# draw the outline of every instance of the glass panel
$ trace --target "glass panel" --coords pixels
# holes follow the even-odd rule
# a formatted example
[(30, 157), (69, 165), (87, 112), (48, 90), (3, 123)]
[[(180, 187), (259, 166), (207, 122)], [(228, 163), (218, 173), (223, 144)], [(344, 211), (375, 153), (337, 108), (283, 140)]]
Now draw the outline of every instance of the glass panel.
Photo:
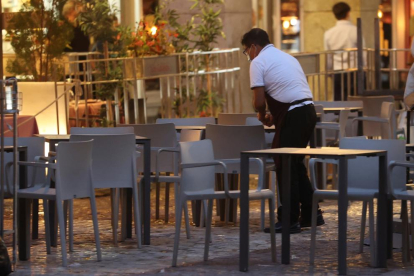
[(281, 49), (286, 52), (291, 53), (300, 52), (300, 29), (299, 6), (299, 0), (281, 0), (281, 18), (280, 22), (281, 34)]

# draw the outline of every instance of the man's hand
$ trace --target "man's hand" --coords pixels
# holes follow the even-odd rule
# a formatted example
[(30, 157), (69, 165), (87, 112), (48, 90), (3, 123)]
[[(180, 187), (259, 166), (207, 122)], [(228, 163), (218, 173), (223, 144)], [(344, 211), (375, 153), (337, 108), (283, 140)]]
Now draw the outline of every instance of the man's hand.
[(273, 125), (273, 119), (272, 115), (268, 114), (266, 114), (258, 113), (257, 115), (259, 122), (260, 120), (263, 124), (264, 125), (270, 127)]

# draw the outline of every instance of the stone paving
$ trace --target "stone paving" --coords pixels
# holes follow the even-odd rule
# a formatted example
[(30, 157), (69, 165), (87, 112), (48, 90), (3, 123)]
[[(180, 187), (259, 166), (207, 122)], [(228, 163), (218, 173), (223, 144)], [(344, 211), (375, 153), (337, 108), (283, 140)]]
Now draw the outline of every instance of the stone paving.
[[(203, 262), (204, 238), (204, 228), (191, 226), (191, 239), (186, 239), (184, 226), (182, 227), (178, 262), (178, 267), (171, 267), (174, 231), (174, 215), (172, 205), (170, 209), (170, 222), (166, 225), (163, 220), (157, 220), (153, 217), (151, 223), (151, 245), (137, 249), (136, 240), (132, 238), (122, 242), (116, 247), (112, 244), (112, 232), (110, 224), (110, 199), (107, 193), (102, 191), (97, 194), (98, 217), (103, 258), (102, 262), (97, 262), (93, 232), (88, 200), (74, 200), (75, 215), (74, 230), (74, 252), (68, 253), (68, 268), (61, 267), (60, 246), (52, 249), (52, 254), (47, 256), (44, 238), (43, 213), (40, 213), (40, 222), (39, 239), (32, 241), (31, 261), (18, 261), (16, 271), (11, 275), (132, 275), (141, 274), (150, 275), (154, 274), (177, 275), (247, 275), (238, 271), (239, 227), (232, 225), (226, 225), (214, 216), (213, 234), (209, 261)], [(250, 261), (249, 275), (274, 275), (278, 274), (289, 275), (335, 275), (337, 271), (337, 208), (334, 200), (321, 203), (326, 224), (317, 230), (317, 246), (315, 267), (309, 266), (310, 228), (303, 229), (302, 233), (291, 236), (291, 244), (292, 260), (290, 265), (280, 264), (281, 244), (281, 236), (277, 233), (277, 247), (278, 259), (276, 264), (271, 262), (269, 234), (262, 233), (259, 228), (260, 212), (258, 203), (253, 203), (251, 210)], [(349, 275), (414, 275), (414, 266), (403, 267), (400, 250), (394, 250), (394, 259), (389, 261), (387, 270), (371, 268), (369, 264), (369, 247), (364, 246), (364, 254), (358, 254), (359, 232), (361, 209), (361, 202), (352, 202), (349, 207), (348, 226), (348, 253)], [(6, 202), (6, 215), (10, 216), (10, 202)], [(395, 213), (400, 209), (397, 201), (394, 207)], [(6, 242), (10, 247), (10, 238), (6, 237)], [(11, 224), (9, 219), (6, 224)]]

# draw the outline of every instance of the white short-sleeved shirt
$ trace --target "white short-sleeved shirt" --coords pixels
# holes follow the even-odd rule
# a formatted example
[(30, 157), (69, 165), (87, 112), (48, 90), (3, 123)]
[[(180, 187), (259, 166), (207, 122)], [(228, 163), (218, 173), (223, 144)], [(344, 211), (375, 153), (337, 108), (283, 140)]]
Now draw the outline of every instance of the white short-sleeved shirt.
[[(269, 44), (262, 49), (257, 57), (252, 60), (250, 67), (250, 83), (251, 89), (258, 87), (264, 87), (266, 93), (277, 101), (285, 103), (289, 103), (307, 98), (313, 98), (305, 75), (301, 66), (296, 58), (274, 47), (274, 44)], [(311, 101), (305, 101), (305, 102), (290, 107), (289, 110), (301, 106), (314, 103)]]
[[(335, 26), (327, 30), (324, 35), (324, 46), (325, 50), (337, 50), (351, 48), (357, 48), (357, 27), (348, 20), (338, 20)], [(348, 69), (348, 63), (352, 69), (356, 64), (357, 53), (353, 52), (348, 55), (348, 53), (340, 54), (335, 54), (333, 58), (333, 69), (336, 70), (343, 70)], [(329, 68), (332, 69), (332, 64), (328, 64)]]

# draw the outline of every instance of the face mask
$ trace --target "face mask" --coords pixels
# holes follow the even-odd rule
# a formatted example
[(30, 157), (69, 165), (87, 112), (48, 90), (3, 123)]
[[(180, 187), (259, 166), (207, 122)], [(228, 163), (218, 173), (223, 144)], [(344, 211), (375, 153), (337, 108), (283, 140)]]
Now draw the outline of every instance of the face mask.
[(247, 55), (247, 59), (249, 63), (250, 62), (253, 60), (250, 58), (250, 51), (252, 46), (254, 46), (255, 48), (255, 54), (254, 52), (256, 58), (256, 50), (257, 50), (256, 46), (254, 45), (252, 45), (249, 49), (249, 51)]

